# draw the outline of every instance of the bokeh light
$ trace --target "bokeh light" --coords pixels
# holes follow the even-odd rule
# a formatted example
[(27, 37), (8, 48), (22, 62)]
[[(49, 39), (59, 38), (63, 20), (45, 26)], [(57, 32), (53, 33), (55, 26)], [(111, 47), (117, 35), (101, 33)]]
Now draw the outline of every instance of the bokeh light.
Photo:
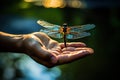
[(43, 6), (47, 8), (52, 8), (63, 7), (64, 3), (64, 1), (62, 0), (44, 0), (43, 2)]
[(84, 4), (83, 0), (82, 1), (80, 0), (23, 0), (26, 2), (30, 2), (31, 4), (31, 1), (34, 5), (39, 6), (44, 6), (46, 8), (62, 8), (66, 7), (77, 8), (84, 8), (85, 6), (85, 2)]
[(23, 0), (26, 2), (34, 2), (34, 0)]
[(77, 0), (70, 0), (69, 2), (68, 0), (68, 5), (73, 8), (84, 8), (85, 7), (85, 3), (81, 2), (83, 1)]

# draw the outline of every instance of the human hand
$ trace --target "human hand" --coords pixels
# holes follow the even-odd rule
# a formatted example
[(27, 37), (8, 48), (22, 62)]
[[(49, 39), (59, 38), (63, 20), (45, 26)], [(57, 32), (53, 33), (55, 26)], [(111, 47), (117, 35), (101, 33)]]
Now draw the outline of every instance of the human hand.
[(57, 41), (53, 40), (46, 35), (46, 34), (39, 32), (35, 32), (35, 33), (24, 35), (23, 34), (22, 48), (23, 52), (30, 56), (32, 58), (37, 62), (47, 67), (53, 67), (55, 66), (64, 64), (72, 62), (78, 59), (80, 59), (88, 55), (93, 54), (94, 50), (93, 52), (93, 49), (86, 47), (86, 45), (84, 43), (78, 42), (67, 43), (67, 47), (64, 47), (64, 43), (58, 43)]

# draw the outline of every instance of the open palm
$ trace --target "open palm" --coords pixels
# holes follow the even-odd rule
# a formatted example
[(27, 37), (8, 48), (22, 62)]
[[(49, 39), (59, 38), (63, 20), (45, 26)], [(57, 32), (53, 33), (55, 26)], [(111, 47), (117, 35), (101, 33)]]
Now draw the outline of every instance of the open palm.
[(41, 64), (42, 64), (47, 67), (51, 67), (64, 64), (69, 63), (82, 58), (93, 53), (93, 49), (87, 47), (84, 43), (80, 42), (75, 42), (67, 43), (67, 47), (64, 47), (64, 43), (59, 43), (56, 41), (50, 38), (45, 34), (40, 32), (37, 32), (32, 34), (26, 35), (25, 34), (24, 39), (23, 43), (25, 52), (26, 53), (36, 61)]

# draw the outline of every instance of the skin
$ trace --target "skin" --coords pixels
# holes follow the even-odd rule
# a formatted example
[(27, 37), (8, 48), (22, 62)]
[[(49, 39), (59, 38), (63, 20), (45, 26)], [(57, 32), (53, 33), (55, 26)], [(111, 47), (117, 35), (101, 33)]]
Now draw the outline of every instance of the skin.
[(14, 52), (26, 54), (36, 61), (37, 62), (49, 68), (50, 68), (55, 66), (64, 64), (69, 63), (82, 58), (89, 55), (93, 54), (94, 52), (92, 48), (87, 47), (85, 43), (79, 42), (75, 42), (67, 43), (67, 47), (64, 46), (64, 43), (59, 43), (56, 41), (52, 39), (45, 34), (40, 32), (36, 32), (28, 34), (17, 35), (9, 34), (4, 32), (0, 32), (0, 52)]

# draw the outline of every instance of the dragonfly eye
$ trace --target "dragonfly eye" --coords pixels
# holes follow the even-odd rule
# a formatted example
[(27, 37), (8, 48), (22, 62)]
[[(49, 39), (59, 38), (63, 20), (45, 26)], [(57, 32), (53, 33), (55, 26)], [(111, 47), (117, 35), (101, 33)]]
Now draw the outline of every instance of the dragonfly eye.
[(64, 23), (63, 26), (67, 27), (67, 23)]

